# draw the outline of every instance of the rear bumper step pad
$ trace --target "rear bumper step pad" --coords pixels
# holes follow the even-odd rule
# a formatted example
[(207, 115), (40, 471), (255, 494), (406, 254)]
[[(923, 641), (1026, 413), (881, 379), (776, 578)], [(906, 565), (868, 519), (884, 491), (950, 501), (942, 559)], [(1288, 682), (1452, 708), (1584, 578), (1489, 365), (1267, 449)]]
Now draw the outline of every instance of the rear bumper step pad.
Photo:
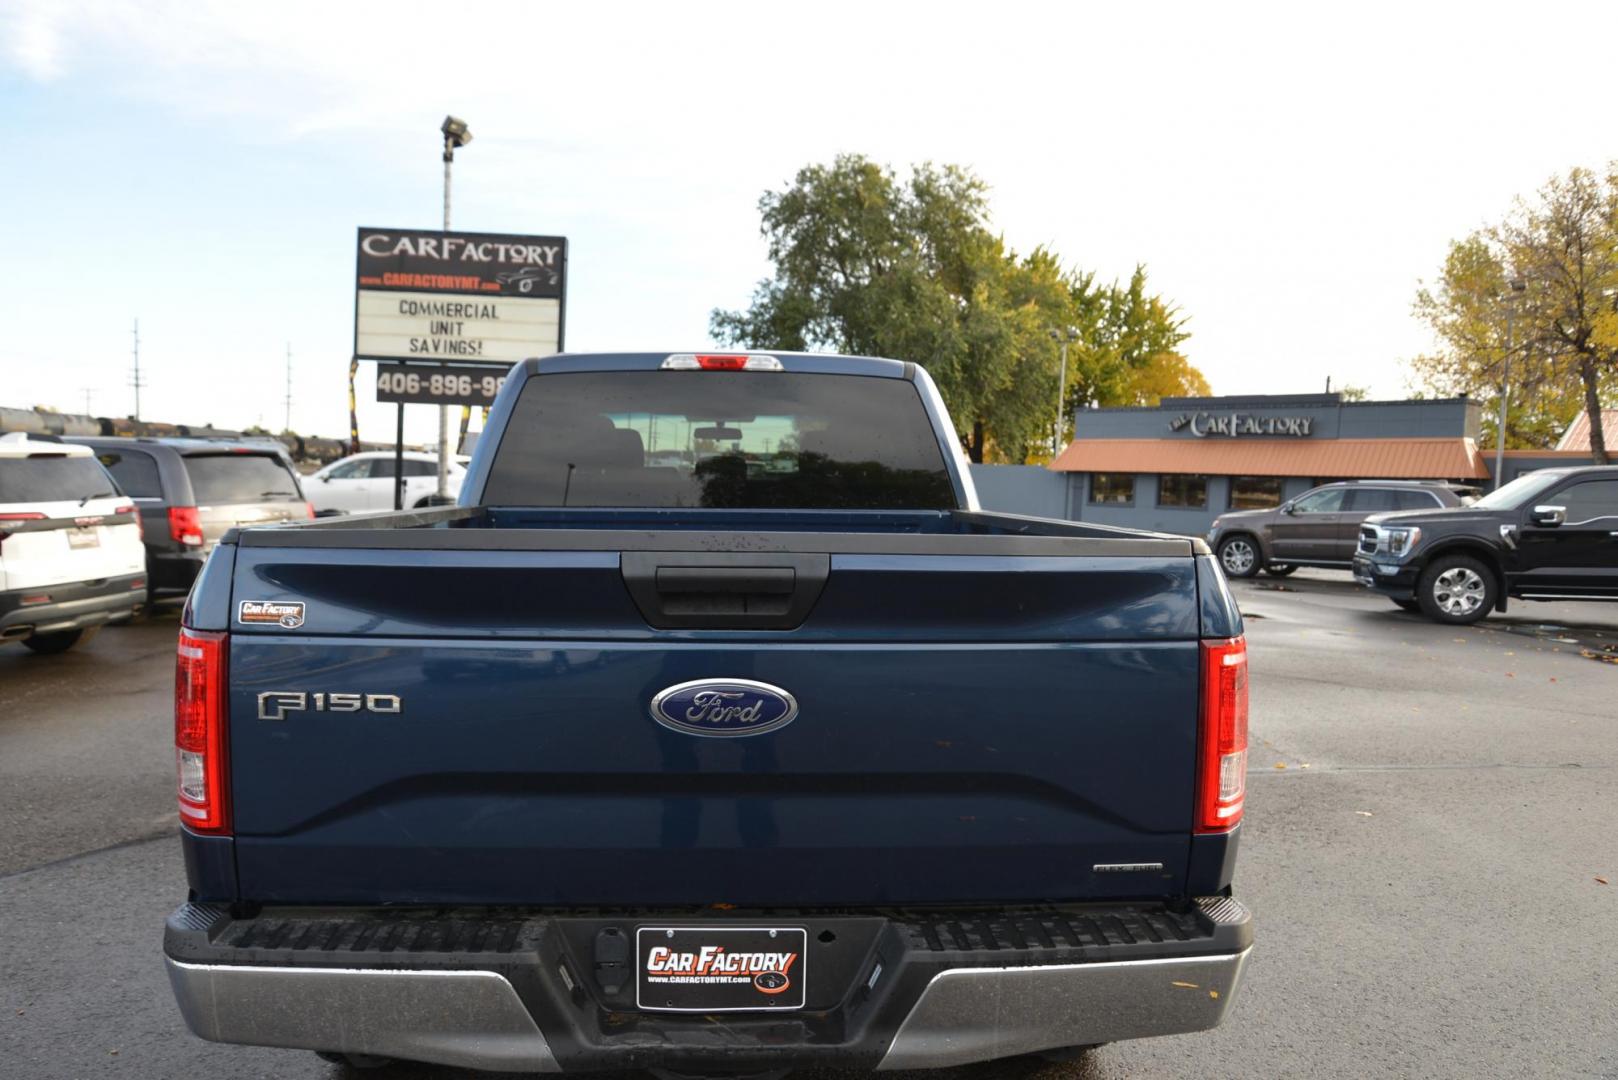
[[(543, 1072), (643, 1068), (754, 1070), (817, 1063), (891, 1069), (951, 1066), (1053, 1048), (1207, 1029), (1220, 1023), (1237, 990), (1252, 937), (1249, 914), (1237, 901), (1214, 896), (1180, 910), (1149, 904), (1080, 905), (1010, 910), (618, 913), (431, 910), (278, 909), (236, 919), (222, 905), (186, 904), (171, 915), (164, 936), (170, 978), (187, 1024), (200, 1036), (216, 1041), (388, 1056), (471, 1068)], [(722, 1024), (706, 1016), (640, 1012), (633, 1007), (634, 972), (609, 971), (591, 946), (607, 928), (631, 934), (637, 925), (735, 926), (740, 919), (807, 928), (811, 981), (807, 1007), (789, 1014), (726, 1014)]]

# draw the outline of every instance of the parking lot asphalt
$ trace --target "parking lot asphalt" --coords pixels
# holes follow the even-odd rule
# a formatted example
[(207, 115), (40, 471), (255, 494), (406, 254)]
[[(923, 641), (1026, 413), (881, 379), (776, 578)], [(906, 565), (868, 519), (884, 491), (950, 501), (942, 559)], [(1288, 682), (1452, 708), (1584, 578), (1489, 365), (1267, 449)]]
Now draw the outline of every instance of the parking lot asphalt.
[[(1077, 1063), (1043, 1066), (1041, 1080), (1129, 1077), (1618, 1077), (1618, 975), (1611, 960), (1618, 899), (1618, 605), (1522, 604), (1471, 629), (1437, 626), (1358, 589), (1342, 575), (1307, 571), (1236, 585), (1250, 640), (1253, 704), (1250, 791), (1235, 892), (1255, 911), (1257, 947), (1225, 1027), (1211, 1033), (1108, 1046)], [(0, 650), (0, 1077), (334, 1077), (346, 1074), (305, 1052), (213, 1046), (188, 1035), (171, 999), (159, 957), (162, 918), (185, 896), (173, 806), (170, 707), (175, 616), (107, 630), (81, 651), (40, 658), (15, 645)], [(940, 1080), (1022, 1075), (1024, 1068), (996, 1065), (926, 1074)], [(374, 1075), (445, 1078), (469, 1073), (413, 1067)]]

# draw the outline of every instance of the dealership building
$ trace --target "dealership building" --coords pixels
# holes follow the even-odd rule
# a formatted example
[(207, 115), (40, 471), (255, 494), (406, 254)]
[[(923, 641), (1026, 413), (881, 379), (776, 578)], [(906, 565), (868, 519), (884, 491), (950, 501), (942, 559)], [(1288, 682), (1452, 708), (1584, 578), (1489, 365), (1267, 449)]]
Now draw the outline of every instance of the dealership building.
[[(1166, 398), (1156, 407), (1083, 408), (1076, 412), (1073, 438), (1048, 467), (975, 467), (974, 474), (985, 507), (1190, 535), (1202, 534), (1222, 511), (1273, 507), (1323, 482), (1362, 479), (1441, 480), (1490, 489), (1493, 460), (1478, 449), (1481, 420), (1479, 403), (1464, 397), (1432, 400), (1346, 401), (1340, 393)], [(1587, 454), (1508, 453), (1504, 479), (1546, 465), (1588, 462)]]

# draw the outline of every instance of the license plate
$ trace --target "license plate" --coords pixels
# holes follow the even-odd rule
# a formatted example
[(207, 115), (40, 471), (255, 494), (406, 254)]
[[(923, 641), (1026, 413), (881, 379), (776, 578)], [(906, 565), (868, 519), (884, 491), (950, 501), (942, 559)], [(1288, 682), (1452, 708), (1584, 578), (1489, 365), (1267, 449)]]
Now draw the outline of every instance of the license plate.
[(68, 533), (68, 542), (70, 549), (78, 549), (95, 548), (99, 546), (99, 538), (94, 529), (70, 529)]
[(637, 931), (637, 1008), (650, 1011), (709, 1012), (789, 1010), (804, 1008), (806, 930), (801, 928), (638, 927)]

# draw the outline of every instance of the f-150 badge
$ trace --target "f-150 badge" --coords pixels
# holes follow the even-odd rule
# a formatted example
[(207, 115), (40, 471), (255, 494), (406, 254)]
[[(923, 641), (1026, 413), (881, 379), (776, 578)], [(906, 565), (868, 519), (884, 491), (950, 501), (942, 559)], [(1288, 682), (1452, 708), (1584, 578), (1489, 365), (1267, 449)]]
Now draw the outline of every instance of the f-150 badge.
[(650, 710), (653, 720), (668, 729), (685, 734), (708, 737), (745, 737), (778, 730), (793, 721), (798, 712), (797, 702), (790, 693), (773, 685), (745, 679), (705, 679), (681, 683), (666, 688), (652, 698)]
[(285, 720), (290, 713), (310, 711), (325, 712), (367, 713), (397, 715), (403, 711), (400, 696), (379, 694), (271, 691), (257, 694), (258, 718), (262, 720)]

